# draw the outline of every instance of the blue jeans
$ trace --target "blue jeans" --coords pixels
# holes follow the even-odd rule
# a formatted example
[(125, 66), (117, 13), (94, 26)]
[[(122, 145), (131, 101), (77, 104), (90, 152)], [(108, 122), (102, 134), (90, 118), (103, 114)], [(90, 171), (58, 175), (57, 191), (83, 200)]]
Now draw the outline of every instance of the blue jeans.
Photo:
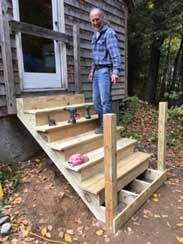
[(102, 68), (94, 72), (93, 85), (93, 101), (95, 105), (96, 112), (97, 112), (102, 119), (103, 115), (103, 114), (110, 113), (112, 113), (112, 100), (111, 89), (112, 85), (110, 77), (110, 69), (106, 67), (107, 68)]

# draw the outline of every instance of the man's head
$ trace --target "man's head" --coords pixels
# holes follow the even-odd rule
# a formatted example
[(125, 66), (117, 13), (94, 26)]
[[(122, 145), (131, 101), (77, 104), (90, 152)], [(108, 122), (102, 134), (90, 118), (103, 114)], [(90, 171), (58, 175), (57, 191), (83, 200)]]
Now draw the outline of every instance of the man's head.
[(90, 13), (90, 20), (93, 27), (98, 31), (100, 31), (102, 28), (104, 24), (104, 16), (102, 11), (98, 8), (95, 8), (91, 10)]

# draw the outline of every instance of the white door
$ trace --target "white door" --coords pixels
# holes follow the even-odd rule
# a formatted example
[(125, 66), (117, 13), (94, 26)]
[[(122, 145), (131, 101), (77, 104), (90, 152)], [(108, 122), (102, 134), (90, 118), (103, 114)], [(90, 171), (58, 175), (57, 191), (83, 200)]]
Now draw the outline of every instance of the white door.
[[(23, 90), (46, 89), (52, 89), (59, 88), (63, 87), (63, 84), (61, 70), (62, 65), (61, 62), (61, 46), (59, 42), (39, 37), (37, 37), (22, 33), (18, 35), (17, 42), (18, 40), (19, 64), (19, 68), (21, 71), (20, 75), (22, 80)], [(57, 31), (59, 31), (59, 12), (60, 6), (58, 6), (60, 0), (14, 0), (14, 11), (16, 20), (39, 26)]]

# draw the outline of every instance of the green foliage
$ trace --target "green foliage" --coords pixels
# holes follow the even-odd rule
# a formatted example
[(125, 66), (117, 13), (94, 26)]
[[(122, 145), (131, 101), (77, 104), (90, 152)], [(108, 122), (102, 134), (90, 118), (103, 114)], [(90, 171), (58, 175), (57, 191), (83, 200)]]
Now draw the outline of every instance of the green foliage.
[[(129, 69), (130, 95), (137, 94), (144, 98), (144, 89), (146, 84), (152, 80), (148, 80), (149, 76), (150, 63), (153, 58), (151, 51), (152, 43), (160, 43), (160, 64), (157, 62), (154, 66), (158, 65), (159, 75), (157, 78), (157, 84), (156, 97), (161, 99), (163, 94), (170, 91), (170, 86), (173, 82), (172, 77), (173, 72), (175, 69), (175, 59), (179, 49), (183, 32), (183, 0), (160, 0), (162, 1), (149, 0), (145, 1), (139, 0), (136, 3), (136, 8), (129, 18)], [(180, 85), (182, 81), (180, 75), (178, 75), (178, 79), (175, 81), (177, 86), (179, 84), (177, 91), (181, 91), (182, 89)], [(179, 57), (179, 64), (177, 74), (181, 74), (182, 67), (180, 64), (181, 57)]]
[(22, 171), (21, 166), (17, 165), (14, 165), (10, 166), (6, 166), (2, 168), (1, 167), (0, 174), (0, 183), (1, 181), (3, 186), (6, 183), (4, 182), (10, 181), (11, 183), (11, 188), (12, 186), (13, 190), (16, 190), (20, 183), (20, 179), (22, 174)]
[(168, 111), (168, 113), (169, 119), (175, 122), (179, 122), (183, 124), (183, 108), (176, 106), (175, 107), (171, 107)]
[(157, 135), (157, 131), (151, 131), (150, 133), (149, 131), (148, 138), (148, 142), (157, 142), (157, 138), (158, 140), (157, 136), (158, 137)]
[(176, 146), (177, 144), (177, 140), (183, 133), (183, 109), (181, 107), (175, 106), (176, 107), (171, 107), (168, 111), (168, 125), (169, 129), (167, 135), (167, 145), (171, 147), (172, 146)]
[(172, 147), (176, 145), (177, 137), (176, 133), (171, 133), (173, 134), (168, 134), (167, 139), (167, 145), (170, 147)]
[(130, 132), (126, 129), (128, 128), (123, 128), (121, 131), (120, 135), (121, 137), (125, 137), (129, 138), (138, 139), (136, 140), (140, 139), (140, 135), (136, 132), (131, 132), (133, 131)]
[(139, 133), (133, 132), (129, 132), (127, 128), (128, 124), (132, 122), (135, 112), (136, 112), (139, 101), (139, 98), (136, 96), (131, 96), (133, 97), (128, 97), (127, 99), (123, 101), (120, 107), (120, 123), (122, 124), (123, 128), (121, 132), (121, 137), (126, 137), (131, 138), (138, 139), (140, 138), (138, 134)]
[(120, 121), (122, 125), (127, 126), (132, 120), (138, 104), (139, 102), (139, 98), (135, 96), (131, 96), (133, 97), (129, 97), (124, 101), (123, 101), (120, 107), (121, 108), (120, 115)]
[(174, 105), (181, 104), (183, 99), (183, 91), (173, 91), (168, 95), (169, 103), (170, 105)]

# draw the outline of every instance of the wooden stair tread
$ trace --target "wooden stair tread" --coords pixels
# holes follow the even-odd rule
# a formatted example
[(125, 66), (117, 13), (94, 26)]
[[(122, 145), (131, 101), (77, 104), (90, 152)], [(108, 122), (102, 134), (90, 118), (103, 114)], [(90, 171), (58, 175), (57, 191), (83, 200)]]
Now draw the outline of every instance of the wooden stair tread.
[[(71, 147), (77, 145), (81, 143), (86, 142), (95, 138), (99, 138), (103, 137), (103, 134), (96, 134), (94, 130), (81, 134), (77, 135), (73, 137), (70, 137), (63, 140), (61, 140), (51, 143), (48, 144), (52, 149), (60, 151)], [(121, 131), (119, 130), (123, 128), (121, 126), (117, 126), (116, 129), (116, 131)]]
[(84, 103), (80, 104), (75, 104), (62, 106), (56, 107), (47, 108), (41, 109), (25, 110), (24, 113), (31, 114), (38, 114), (50, 112), (60, 111), (64, 110), (65, 107), (73, 107), (78, 108), (83, 107), (87, 105), (89, 106), (93, 106), (95, 104), (91, 103)]
[[(117, 167), (117, 179), (119, 179), (123, 177), (129, 173), (132, 170), (136, 168), (140, 165), (145, 161), (150, 158), (151, 154), (140, 152), (134, 152), (133, 154), (118, 162)], [(93, 194), (97, 194), (103, 190), (105, 182), (103, 173), (99, 173), (86, 180), (81, 183), (81, 188), (84, 190)]]
[[(64, 162), (63, 164), (66, 168), (74, 171), (79, 172), (79, 171), (84, 169), (91, 165), (96, 163), (103, 158), (104, 158), (104, 147), (99, 147), (101, 148), (96, 149), (85, 154), (90, 160), (87, 162), (83, 164), (73, 167), (68, 164), (68, 162)], [(134, 145), (137, 141), (133, 139), (126, 138), (122, 138), (117, 141), (117, 150), (124, 149), (128, 147), (129, 146)]]
[(83, 117), (81, 117), (81, 118), (77, 120), (76, 124), (71, 124), (66, 121), (61, 122), (57, 122), (57, 124), (53, 126), (45, 125), (40, 126), (36, 126), (35, 129), (40, 132), (46, 132), (58, 129), (59, 128), (73, 126), (77, 125), (77, 124), (86, 122), (98, 119), (98, 115), (92, 115), (91, 119), (87, 119)]

